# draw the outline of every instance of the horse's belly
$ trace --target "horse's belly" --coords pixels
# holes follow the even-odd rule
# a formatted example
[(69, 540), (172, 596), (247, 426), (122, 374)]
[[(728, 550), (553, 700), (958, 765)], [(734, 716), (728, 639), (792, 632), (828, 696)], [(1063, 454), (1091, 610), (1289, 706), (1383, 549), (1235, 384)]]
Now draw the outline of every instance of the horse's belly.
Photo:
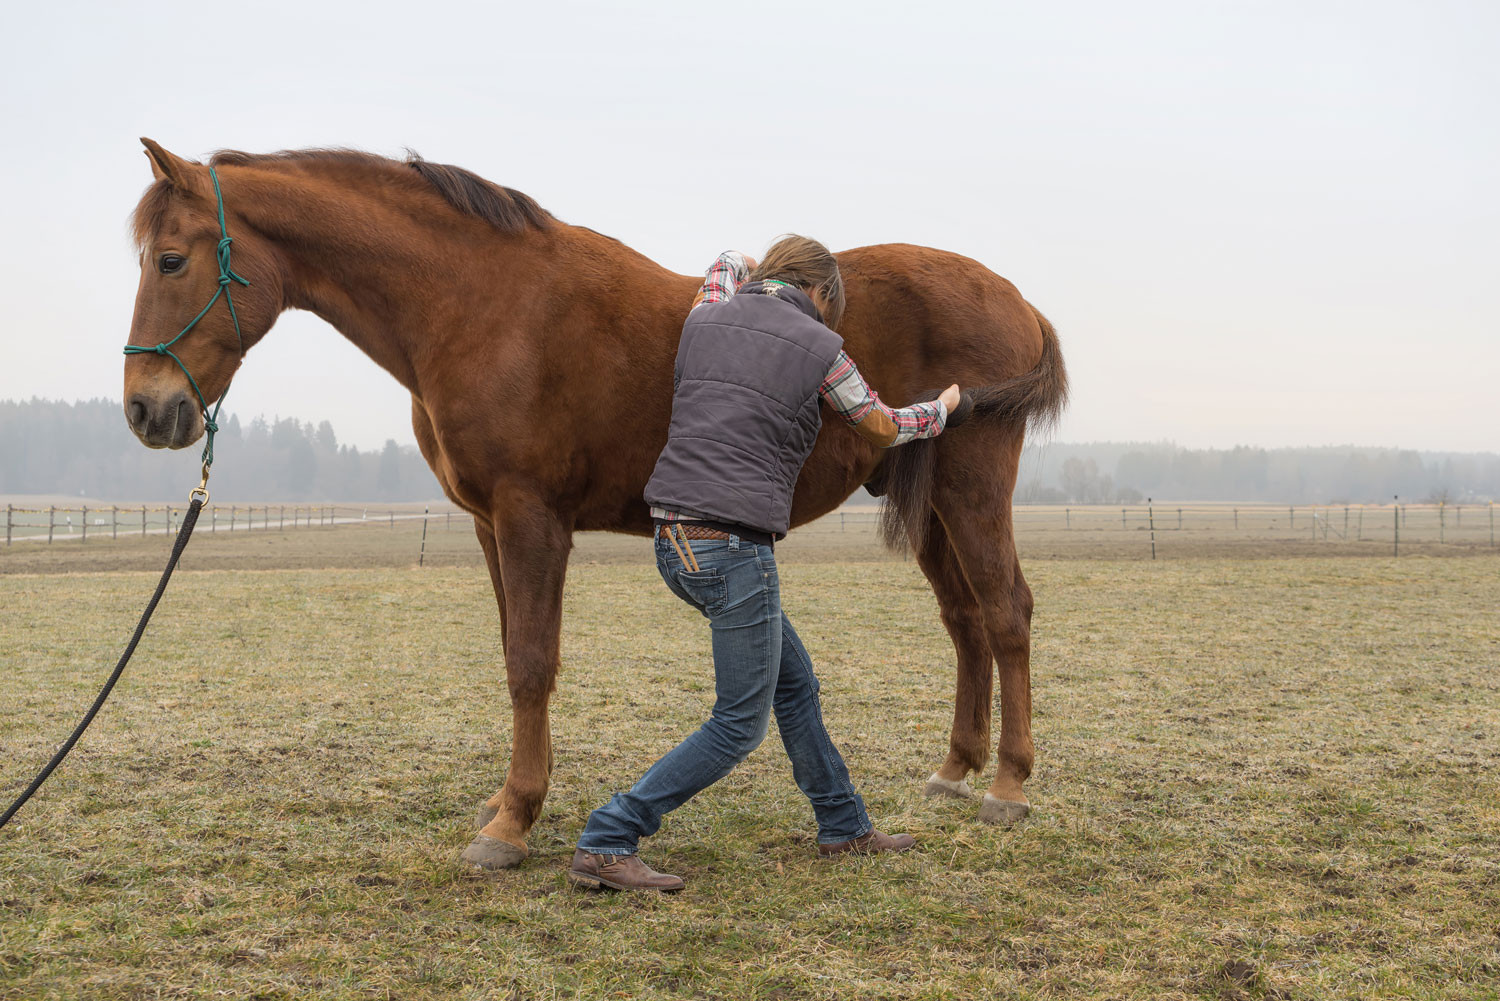
[(825, 425), (813, 450), (801, 472), (794, 492), (791, 522), (794, 527), (814, 520), (835, 510), (860, 486), (867, 481), (879, 464), (880, 454), (875, 447), (866, 443), (847, 427), (828, 426), (825, 416)]

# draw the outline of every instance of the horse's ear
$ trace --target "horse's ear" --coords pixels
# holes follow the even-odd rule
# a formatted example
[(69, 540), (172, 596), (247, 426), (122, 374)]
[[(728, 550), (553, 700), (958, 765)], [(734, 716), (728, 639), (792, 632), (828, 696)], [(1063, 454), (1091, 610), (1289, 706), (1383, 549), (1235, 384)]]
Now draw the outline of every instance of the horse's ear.
[(193, 189), (194, 165), (171, 153), (151, 139), (142, 137), (141, 141), (145, 149), (155, 180), (166, 180), (169, 184), (184, 190)]

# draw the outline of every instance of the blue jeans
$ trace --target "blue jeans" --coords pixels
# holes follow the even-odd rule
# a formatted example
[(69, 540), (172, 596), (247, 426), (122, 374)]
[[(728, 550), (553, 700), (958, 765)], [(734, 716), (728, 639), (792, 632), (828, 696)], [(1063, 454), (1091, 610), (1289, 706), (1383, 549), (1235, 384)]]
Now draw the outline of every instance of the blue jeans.
[(695, 607), (711, 622), (717, 698), (710, 719), (652, 766), (628, 792), (614, 794), (607, 804), (592, 812), (577, 847), (594, 854), (633, 854), (641, 837), (656, 833), (664, 816), (728, 773), (760, 744), (767, 732), (773, 708), (796, 783), (811, 803), (819, 827), (818, 842), (835, 843), (861, 837), (872, 829), (861, 798), (853, 789), (846, 766), (824, 728), (818, 696), (819, 685), (806, 650), (782, 610), (774, 549), (736, 538), (689, 540), (699, 571), (687, 570), (670, 541), (655, 537), (657, 565), (670, 590)]

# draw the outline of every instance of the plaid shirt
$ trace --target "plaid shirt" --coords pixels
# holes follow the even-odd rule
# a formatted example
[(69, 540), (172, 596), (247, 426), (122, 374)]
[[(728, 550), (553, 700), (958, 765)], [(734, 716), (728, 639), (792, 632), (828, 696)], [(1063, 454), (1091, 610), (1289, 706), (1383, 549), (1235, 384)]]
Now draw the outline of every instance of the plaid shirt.
[[(868, 439), (883, 447), (892, 447), (917, 439), (934, 437), (942, 432), (947, 420), (947, 411), (943, 402), (935, 400), (897, 409), (889, 408), (868, 385), (847, 353), (841, 350), (819, 388), (819, 393), (831, 409)], [(740, 253), (731, 251), (723, 254), (710, 266), (692, 308), (724, 301), (732, 297), (748, 275), (748, 264)], [(674, 511), (652, 507), (652, 517), (661, 520), (701, 520), (706, 517), (689, 511)]]

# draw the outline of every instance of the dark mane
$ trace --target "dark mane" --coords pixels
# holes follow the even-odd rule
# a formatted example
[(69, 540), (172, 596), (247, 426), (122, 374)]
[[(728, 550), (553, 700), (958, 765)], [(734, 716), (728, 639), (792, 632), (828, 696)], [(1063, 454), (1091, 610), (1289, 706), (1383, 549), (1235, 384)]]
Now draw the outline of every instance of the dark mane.
[[(307, 162), (330, 162), (389, 172), (415, 172), (451, 205), (460, 212), (482, 220), (507, 234), (517, 234), (529, 229), (546, 229), (555, 222), (554, 217), (523, 192), (491, 182), (464, 168), (427, 161), (410, 149), (407, 158), (401, 161), (354, 149), (340, 148), (310, 148), (257, 154), (234, 150), (218, 150), (210, 156), (209, 165), (253, 166), (260, 164)], [(166, 182), (159, 182), (146, 191), (132, 219), (132, 229), (137, 245), (143, 245), (157, 229), (168, 207), (171, 190)]]

